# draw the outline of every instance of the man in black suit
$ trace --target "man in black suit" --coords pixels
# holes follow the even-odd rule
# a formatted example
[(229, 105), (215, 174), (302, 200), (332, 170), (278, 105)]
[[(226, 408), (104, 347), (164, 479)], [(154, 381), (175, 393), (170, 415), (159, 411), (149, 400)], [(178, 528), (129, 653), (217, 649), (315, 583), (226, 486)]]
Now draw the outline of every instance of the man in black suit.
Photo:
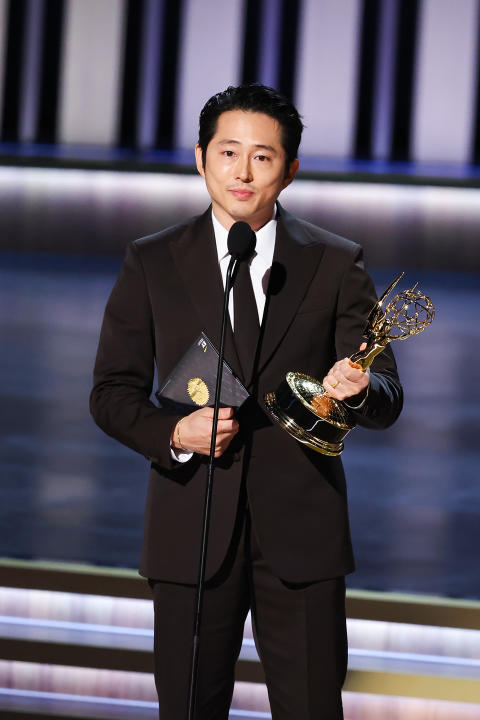
[[(246, 221), (257, 234), (256, 250), (248, 265), (247, 295), (232, 297), (226, 359), (253, 395), (236, 415), (229, 407), (220, 413), (200, 650), (197, 717), (206, 720), (227, 719), (246, 614), (251, 607), (255, 638), (264, 669), (274, 720), (339, 720), (342, 716), (341, 689), (346, 672), (345, 575), (353, 570), (345, 481), (341, 459), (315, 453), (301, 445), (268, 419), (262, 407), (263, 393), (275, 389), (290, 369), (321, 378), (330, 395), (347, 403), (360, 425), (378, 429), (392, 424), (401, 410), (402, 392), (390, 348), (376, 358), (368, 374), (350, 364), (347, 357), (360, 346), (366, 317), (375, 300), (373, 284), (364, 270), (360, 246), (291, 216), (277, 202), (278, 195), (295, 177), (302, 124), (295, 107), (275, 91), (260, 85), (245, 85), (214, 95), (202, 109), (196, 159), (213, 204), (202, 216), (131, 244), (106, 309), (95, 368), (90, 410), (103, 430), (151, 460), (141, 570), (153, 587), (155, 611), (155, 676), (162, 719), (185, 720), (193, 613), (212, 410), (206, 406), (183, 418), (158, 408), (150, 400), (155, 362), (161, 379), (167, 375), (202, 330), (218, 345), (228, 229), (238, 220)], [(247, 308), (257, 347), (247, 355), (243, 336)]]

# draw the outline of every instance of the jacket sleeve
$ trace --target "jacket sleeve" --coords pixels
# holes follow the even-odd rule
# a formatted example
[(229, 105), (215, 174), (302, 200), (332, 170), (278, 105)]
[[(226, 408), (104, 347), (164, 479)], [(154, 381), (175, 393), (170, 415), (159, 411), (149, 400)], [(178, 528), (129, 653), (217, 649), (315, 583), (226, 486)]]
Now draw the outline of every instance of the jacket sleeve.
[[(351, 355), (358, 349), (362, 341), (362, 333), (369, 313), (377, 299), (373, 282), (365, 271), (362, 258), (362, 249), (358, 247), (357, 252), (343, 276), (338, 295), (335, 339), (337, 358), (341, 359)], [(386, 349), (375, 358), (370, 368), (370, 384), (366, 401), (360, 409), (352, 411), (356, 421), (361, 426), (373, 429), (382, 429), (390, 426), (397, 418), (401, 411), (403, 403), (403, 394), (391, 346), (387, 345)], [(356, 405), (355, 398), (349, 398), (349, 404)]]
[(170, 454), (170, 440), (172, 429), (180, 417), (159, 409), (150, 399), (154, 375), (155, 340), (151, 305), (143, 269), (136, 244), (132, 242), (128, 247), (121, 271), (107, 303), (102, 326), (94, 370), (94, 383), (90, 398), (90, 410), (95, 421), (107, 434), (150, 459), (168, 468), (176, 465)]

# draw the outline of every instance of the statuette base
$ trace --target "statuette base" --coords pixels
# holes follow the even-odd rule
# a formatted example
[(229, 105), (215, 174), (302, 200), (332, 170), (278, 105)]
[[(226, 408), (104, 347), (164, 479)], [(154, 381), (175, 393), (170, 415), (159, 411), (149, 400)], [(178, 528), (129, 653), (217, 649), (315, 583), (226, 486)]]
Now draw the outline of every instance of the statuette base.
[(343, 440), (345, 436), (355, 425), (348, 411), (343, 405), (327, 395), (324, 386), (313, 378), (302, 373), (289, 372), (275, 392), (267, 393), (264, 397), (266, 409), (275, 421), (294, 438), (311, 449), (322, 454), (333, 456), (340, 455), (344, 447)]

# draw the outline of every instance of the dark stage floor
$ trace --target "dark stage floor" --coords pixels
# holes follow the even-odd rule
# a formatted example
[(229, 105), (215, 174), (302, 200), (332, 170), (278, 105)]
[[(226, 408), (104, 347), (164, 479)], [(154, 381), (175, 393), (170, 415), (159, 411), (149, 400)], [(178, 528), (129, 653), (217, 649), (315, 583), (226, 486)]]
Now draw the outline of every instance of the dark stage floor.
[[(91, 372), (104, 305), (121, 260), (66, 256), (1, 254), (0, 259), (0, 319), (2, 350), (0, 357), (1, 412), (0, 417), (0, 462), (2, 502), (0, 509), (0, 556), (46, 559), (135, 567), (138, 560), (147, 470), (147, 461), (104, 435), (92, 422), (88, 410)], [(380, 433), (357, 430), (348, 437), (344, 460), (348, 472), (352, 526), (358, 570), (349, 580), (350, 587), (428, 593), (480, 599), (478, 552), (480, 544), (480, 447), (480, 386), (477, 369), (480, 349), (480, 331), (476, 317), (480, 297), (479, 276), (417, 273), (410, 271), (407, 280), (410, 285), (417, 280), (436, 305), (438, 315), (432, 327), (419, 337), (394, 345), (406, 396), (404, 413), (393, 429)], [(392, 280), (394, 271), (372, 273), (380, 291)]]

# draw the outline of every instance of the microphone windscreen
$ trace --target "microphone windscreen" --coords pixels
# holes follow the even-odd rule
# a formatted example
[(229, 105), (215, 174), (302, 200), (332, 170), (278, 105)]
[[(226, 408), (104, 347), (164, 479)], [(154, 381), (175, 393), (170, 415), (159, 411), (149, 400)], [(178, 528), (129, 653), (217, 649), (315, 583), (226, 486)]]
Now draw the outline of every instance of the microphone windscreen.
[(246, 222), (238, 221), (232, 225), (228, 234), (227, 244), (230, 255), (239, 260), (249, 257), (254, 251), (256, 243), (256, 235), (249, 225)]

